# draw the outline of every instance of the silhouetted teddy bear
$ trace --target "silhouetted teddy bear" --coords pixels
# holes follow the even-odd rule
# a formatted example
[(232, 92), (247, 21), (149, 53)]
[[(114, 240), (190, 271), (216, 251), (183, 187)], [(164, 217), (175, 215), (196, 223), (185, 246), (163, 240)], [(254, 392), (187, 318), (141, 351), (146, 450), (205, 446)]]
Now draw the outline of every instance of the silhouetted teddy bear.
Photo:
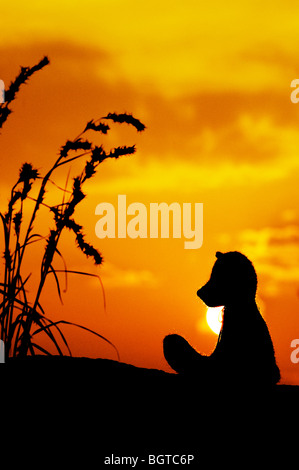
[(191, 375), (198, 378), (207, 383), (219, 382), (264, 385), (275, 385), (280, 379), (280, 372), (276, 363), (272, 341), (266, 324), (257, 307), (255, 299), (257, 286), (257, 277), (253, 266), (246, 256), (238, 252), (221, 253), (217, 251), (216, 255), (217, 259), (213, 267), (210, 280), (196, 293), (208, 307), (224, 306), (223, 322), (216, 347), (210, 356), (201, 355), (182, 337), (176, 334), (165, 336), (163, 345), (165, 357), (170, 366), (178, 373)]

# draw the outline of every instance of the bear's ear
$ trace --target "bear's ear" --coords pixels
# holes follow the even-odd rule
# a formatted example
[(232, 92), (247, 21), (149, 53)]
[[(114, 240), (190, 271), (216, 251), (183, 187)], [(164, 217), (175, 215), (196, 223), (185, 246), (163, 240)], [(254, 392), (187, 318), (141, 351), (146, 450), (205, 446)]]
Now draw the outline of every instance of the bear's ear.
[(223, 255), (224, 254), (218, 251), (216, 253), (216, 258), (218, 259), (222, 257)]

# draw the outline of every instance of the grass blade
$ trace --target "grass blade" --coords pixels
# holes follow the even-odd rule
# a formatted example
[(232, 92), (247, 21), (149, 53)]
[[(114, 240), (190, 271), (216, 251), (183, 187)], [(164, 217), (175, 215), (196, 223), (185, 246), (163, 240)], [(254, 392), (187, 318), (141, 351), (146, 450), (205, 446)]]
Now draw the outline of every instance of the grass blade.
[(79, 271), (71, 270), (56, 270), (56, 272), (65, 272), (71, 274), (75, 274), (87, 276), (92, 277), (94, 277), (98, 279), (100, 283), (102, 291), (103, 297), (104, 310), (106, 314), (106, 296), (104, 286), (102, 280), (100, 276), (96, 274), (83, 272)]

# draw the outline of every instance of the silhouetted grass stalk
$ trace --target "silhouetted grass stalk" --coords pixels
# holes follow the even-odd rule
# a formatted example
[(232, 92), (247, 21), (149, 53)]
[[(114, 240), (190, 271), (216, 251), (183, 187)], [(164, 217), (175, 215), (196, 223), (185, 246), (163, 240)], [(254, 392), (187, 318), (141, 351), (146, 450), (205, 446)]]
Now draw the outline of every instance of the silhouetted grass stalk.
[[(5, 356), (25, 356), (29, 353), (35, 354), (36, 350), (46, 354), (51, 353), (35, 341), (36, 334), (45, 333), (59, 354), (63, 354), (60, 344), (61, 340), (71, 354), (67, 341), (60, 327), (62, 324), (74, 325), (76, 324), (62, 320), (54, 322), (45, 316), (40, 300), (48, 274), (53, 274), (60, 299), (61, 292), (58, 274), (62, 272), (66, 275), (72, 273), (97, 277), (102, 282), (98, 275), (64, 269), (56, 270), (53, 265), (53, 260), (56, 254), (63, 257), (57, 247), (62, 233), (66, 228), (74, 233), (78, 248), (88, 257), (92, 257), (96, 265), (100, 265), (103, 260), (101, 253), (85, 240), (82, 227), (73, 218), (77, 205), (86, 197), (81, 188), (85, 182), (96, 174), (98, 166), (106, 159), (135, 153), (135, 146), (127, 147), (117, 147), (106, 153), (103, 147), (94, 145), (91, 141), (82, 139), (82, 135), (89, 131), (107, 134), (110, 128), (103, 120), (121, 123), (126, 123), (135, 127), (137, 131), (143, 131), (146, 127), (132, 115), (111, 113), (106, 116), (96, 121), (89, 121), (83, 131), (73, 140), (69, 140), (61, 147), (58, 158), (43, 179), (30, 163), (25, 163), (20, 170), (18, 179), (11, 191), (7, 212), (0, 213), (4, 236), (4, 278), (0, 285), (0, 292), (2, 299), (0, 306), (0, 317), (1, 339), (5, 342)], [(46, 239), (40, 270), (40, 278), (34, 298), (30, 302), (25, 288), (31, 274), (24, 278), (22, 272), (24, 257), (32, 243)], [(13, 102), (21, 86), (27, 81), (29, 77), (49, 63), (48, 57), (44, 57), (36, 66), (21, 68), (21, 72), (5, 93), (7, 101), (0, 105), (0, 129), (11, 112), (9, 105)], [(73, 179), (72, 190), (62, 189), (51, 179), (54, 172), (59, 168), (83, 157), (88, 157), (81, 173)], [(36, 217), (41, 206), (47, 207), (53, 215), (55, 225), (46, 238), (34, 232)], [(38, 180), (42, 181), (27, 228), (23, 227), (24, 202), (33, 199), (29, 194), (33, 185)], [(49, 182), (54, 183), (63, 193), (62, 203), (50, 207), (45, 203), (46, 187)], [(81, 325), (76, 325), (96, 335), (115, 347), (107, 338)], [(22, 230), (25, 233), (23, 243), (21, 239)]]

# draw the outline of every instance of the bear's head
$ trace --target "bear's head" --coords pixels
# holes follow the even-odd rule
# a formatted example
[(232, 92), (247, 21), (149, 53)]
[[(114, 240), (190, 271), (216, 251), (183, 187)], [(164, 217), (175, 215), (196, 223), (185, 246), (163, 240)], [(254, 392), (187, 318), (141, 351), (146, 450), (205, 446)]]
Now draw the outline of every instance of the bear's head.
[(203, 287), (198, 290), (197, 294), (205, 304), (209, 307), (228, 306), (255, 301), (257, 285), (257, 278), (255, 270), (252, 264), (246, 256), (238, 252), (230, 252), (224, 253), (216, 252), (217, 259), (212, 269), (211, 276), (209, 280)]

